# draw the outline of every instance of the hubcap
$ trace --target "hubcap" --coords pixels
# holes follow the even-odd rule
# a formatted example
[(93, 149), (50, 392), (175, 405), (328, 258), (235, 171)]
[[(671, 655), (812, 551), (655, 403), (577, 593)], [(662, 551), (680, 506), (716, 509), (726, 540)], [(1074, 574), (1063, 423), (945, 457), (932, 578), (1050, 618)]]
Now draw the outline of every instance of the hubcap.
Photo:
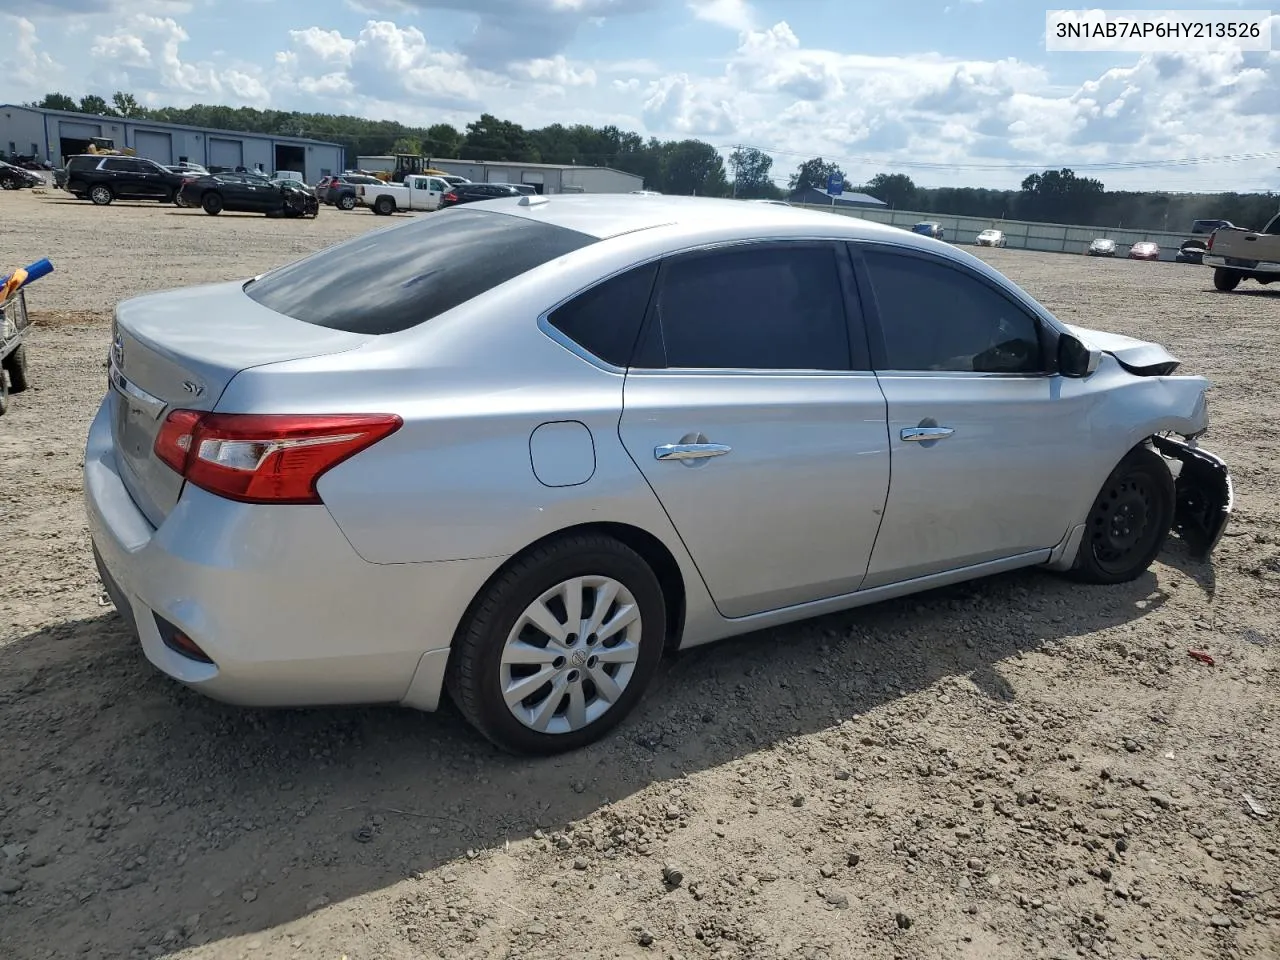
[(1104, 569), (1117, 570), (1127, 567), (1136, 555), (1140, 555), (1150, 548), (1150, 538), (1156, 528), (1152, 521), (1153, 505), (1151, 492), (1143, 479), (1131, 477), (1124, 479), (1108, 488), (1095, 514), (1090, 534), (1096, 560)]
[(642, 624), (639, 608), (632, 594), (620, 582), (604, 576), (587, 576), (564, 581), (538, 597), (517, 620), (504, 645), (500, 663), (501, 693), (512, 715), (525, 726), (542, 733), (561, 734), (579, 730), (603, 716), (617, 703), (633, 677), (640, 650)]

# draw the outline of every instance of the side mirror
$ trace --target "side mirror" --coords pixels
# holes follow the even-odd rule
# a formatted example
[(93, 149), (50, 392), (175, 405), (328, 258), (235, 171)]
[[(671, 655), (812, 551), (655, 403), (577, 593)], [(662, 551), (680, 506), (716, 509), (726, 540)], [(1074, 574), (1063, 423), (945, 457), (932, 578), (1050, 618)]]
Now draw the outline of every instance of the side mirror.
[(1069, 333), (1063, 333), (1058, 339), (1058, 372), (1063, 376), (1075, 378), (1087, 377), (1096, 371), (1101, 359), (1101, 351), (1087, 344), (1077, 337)]

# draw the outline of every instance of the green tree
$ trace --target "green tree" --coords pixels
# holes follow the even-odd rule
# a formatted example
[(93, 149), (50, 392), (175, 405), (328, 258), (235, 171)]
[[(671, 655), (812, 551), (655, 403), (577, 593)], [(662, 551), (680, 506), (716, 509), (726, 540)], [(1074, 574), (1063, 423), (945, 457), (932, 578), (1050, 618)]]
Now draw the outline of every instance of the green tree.
[(529, 135), (520, 125), (500, 119), (485, 112), (478, 120), (467, 125), (465, 138), (460, 152), (462, 159), (535, 162), (537, 158)]
[(31, 106), (47, 109), (69, 111), (76, 111), (79, 106), (75, 99), (65, 94), (55, 92), (46, 94), (41, 100), (32, 102)]
[(395, 140), (390, 149), (390, 153), (394, 155), (410, 155), (417, 156), (422, 155), (422, 144), (418, 139), (411, 137), (400, 137)]
[(147, 111), (142, 107), (131, 93), (116, 91), (112, 97), (112, 106), (115, 113), (122, 117), (129, 118), (145, 117)]
[(424, 148), (428, 155), (450, 158), (457, 156), (463, 141), (463, 134), (450, 124), (444, 123), (439, 123), (428, 126), (422, 139)]
[(1104, 185), (1096, 179), (1077, 177), (1071, 169), (1065, 168), (1029, 175), (1022, 183), (1017, 205), (1018, 216), (1024, 219), (1058, 222), (1088, 223), (1105, 191)]
[(115, 114), (112, 108), (102, 96), (95, 94), (90, 94), (81, 98), (78, 107), (79, 112), (101, 116), (111, 116)]
[(795, 192), (811, 188), (824, 190), (831, 176), (836, 175), (841, 177), (845, 190), (850, 189), (850, 185), (837, 163), (824, 161), (820, 156), (805, 161), (799, 166), (794, 174), (790, 177), (789, 184), (791, 191)]
[(755, 148), (745, 147), (735, 150), (730, 156), (729, 166), (733, 172), (733, 194), (741, 198), (776, 198), (780, 192), (774, 184), (770, 174), (773, 161), (769, 155)]
[(729, 192), (723, 160), (718, 152), (712, 145), (696, 140), (684, 140), (671, 145), (664, 160), (662, 177), (664, 192), (683, 195), (724, 196)]
[(896, 209), (913, 209), (916, 193), (916, 186), (909, 176), (902, 174), (885, 174), (881, 173), (874, 176), (864, 187), (865, 192)]

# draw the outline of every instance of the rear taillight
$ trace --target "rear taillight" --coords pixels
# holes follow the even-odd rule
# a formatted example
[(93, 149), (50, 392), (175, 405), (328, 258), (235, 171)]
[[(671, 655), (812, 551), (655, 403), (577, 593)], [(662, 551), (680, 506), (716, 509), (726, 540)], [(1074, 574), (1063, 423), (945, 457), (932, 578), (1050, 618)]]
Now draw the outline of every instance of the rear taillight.
[(360, 185), (357, 189), (358, 195), (362, 197), (365, 195), (365, 187)]
[(1213, 248), (1214, 237), (1216, 234), (1216, 230), (1211, 232), (1208, 239), (1206, 249), (1207, 252), (1211, 252)]
[(154, 446), (155, 456), (191, 483), (216, 495), (246, 503), (315, 504), (322, 502), (315, 487), (322, 474), (397, 430), (404, 421), (397, 415), (273, 415), (204, 413), (177, 409), (169, 414), (158, 433)]
[(458, 198), (457, 194), (451, 191), (447, 193), (443, 196), (443, 200), (450, 202), (457, 202)]

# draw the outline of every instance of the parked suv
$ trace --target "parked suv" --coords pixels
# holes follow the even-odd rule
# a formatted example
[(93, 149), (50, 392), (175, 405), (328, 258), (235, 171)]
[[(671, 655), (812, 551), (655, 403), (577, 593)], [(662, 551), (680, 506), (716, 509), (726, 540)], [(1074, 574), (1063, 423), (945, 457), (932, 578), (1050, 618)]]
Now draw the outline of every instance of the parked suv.
[(172, 203), (188, 178), (195, 177), (195, 173), (177, 173), (149, 159), (116, 155), (95, 155), (87, 154), (70, 157), (65, 168), (65, 188), (69, 193), (98, 205), (108, 205), (114, 200), (149, 200)]
[(382, 181), (373, 176), (358, 174), (342, 174), (323, 178), (315, 188), (316, 197), (322, 203), (333, 205), (348, 211), (354, 209), (357, 204), (357, 187), (361, 185), (370, 186), (382, 186)]

